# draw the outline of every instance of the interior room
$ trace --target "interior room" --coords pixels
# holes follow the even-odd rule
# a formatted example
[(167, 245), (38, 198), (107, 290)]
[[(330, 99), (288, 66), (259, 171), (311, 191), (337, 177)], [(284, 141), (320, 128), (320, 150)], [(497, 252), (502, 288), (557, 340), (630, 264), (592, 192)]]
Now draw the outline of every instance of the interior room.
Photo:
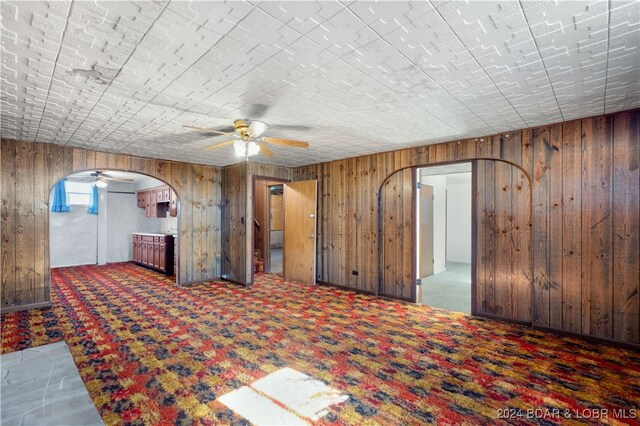
[(636, 423), (640, 404), (640, 16), (639, 1), (308, 1), (304, 2), (122, 1), (1, 1), (0, 136), (0, 424), (140, 424), (356, 425), (360, 424)]
[[(86, 265), (103, 265), (120, 262), (137, 262), (170, 276), (174, 276), (173, 259), (174, 247), (177, 242), (177, 197), (169, 187), (160, 180), (137, 173), (114, 171), (72, 173), (57, 183), (50, 194), (49, 205), (57, 207), (51, 209), (49, 216), (50, 263), (52, 268)], [(148, 262), (145, 244), (145, 263), (142, 258), (142, 240), (155, 238), (165, 244), (148, 245), (150, 254)], [(169, 190), (166, 201), (157, 195), (159, 189)], [(160, 253), (171, 254), (170, 262), (159, 258)], [(167, 250), (166, 243), (170, 245)]]
[(451, 311), (471, 313), (472, 243), (472, 168), (470, 162), (449, 165), (427, 167), (418, 170), (418, 210), (417, 245), (421, 303), (428, 306), (446, 309)]

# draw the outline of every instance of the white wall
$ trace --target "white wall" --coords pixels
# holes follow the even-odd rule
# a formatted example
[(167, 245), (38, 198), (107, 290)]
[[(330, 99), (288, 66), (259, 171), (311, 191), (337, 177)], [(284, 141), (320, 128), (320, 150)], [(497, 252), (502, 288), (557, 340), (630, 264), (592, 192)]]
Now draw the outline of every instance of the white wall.
[[(88, 214), (86, 205), (71, 205), (71, 212), (65, 213), (50, 212), (50, 257), (51, 267), (58, 267), (91, 264), (97, 264), (97, 251), (98, 219), (96, 215)], [(49, 205), (53, 204), (52, 196)]]
[(432, 186), (434, 198), (433, 203), (433, 214), (434, 226), (433, 233), (434, 245), (433, 249), (434, 259), (434, 274), (440, 273), (446, 270), (446, 259), (445, 255), (446, 249), (446, 180), (445, 176), (421, 176), (421, 183)]
[(133, 188), (133, 184), (119, 184), (108, 186), (107, 205), (108, 205), (107, 218), (107, 263), (128, 261), (133, 259), (132, 246), (132, 233), (137, 232), (144, 232), (153, 233), (160, 232), (160, 224), (159, 219), (149, 218), (145, 217), (145, 210), (137, 207), (137, 195)]
[(471, 239), (472, 217), (472, 196), (471, 173), (457, 173), (446, 176), (447, 190), (447, 262), (454, 262), (471, 263)]

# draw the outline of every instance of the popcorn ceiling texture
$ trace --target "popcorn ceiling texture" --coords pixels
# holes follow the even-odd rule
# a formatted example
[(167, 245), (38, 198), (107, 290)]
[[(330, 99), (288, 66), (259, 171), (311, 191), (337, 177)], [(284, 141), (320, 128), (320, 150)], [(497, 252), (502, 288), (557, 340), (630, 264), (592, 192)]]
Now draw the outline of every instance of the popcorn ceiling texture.
[(271, 128), (266, 135), (308, 140), (312, 145), (308, 150), (273, 146), (276, 157), (259, 161), (281, 165), (298, 166), (393, 149), (472, 137), (640, 107), (640, 2), (608, 1), (518, 2), (513, 1), (463, 2), (262, 2), (37, 2), (2, 2), (1, 137), (46, 142), (91, 149), (222, 166), (238, 162), (231, 147), (206, 152), (202, 149), (227, 137), (212, 138), (186, 129), (181, 125), (222, 126), (249, 114), (257, 103), (268, 107), (261, 119), (270, 124), (309, 126), (310, 130)]

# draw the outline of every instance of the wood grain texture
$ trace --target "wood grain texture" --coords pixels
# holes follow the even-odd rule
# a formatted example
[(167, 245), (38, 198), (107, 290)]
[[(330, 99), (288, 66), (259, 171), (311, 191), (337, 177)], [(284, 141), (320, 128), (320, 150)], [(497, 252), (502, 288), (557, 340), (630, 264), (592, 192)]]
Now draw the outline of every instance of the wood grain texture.
[(613, 157), (614, 162), (613, 177), (613, 331), (615, 339), (629, 342), (640, 343), (640, 204), (640, 113), (636, 111), (632, 113), (615, 115), (613, 132)]
[(51, 191), (56, 182), (73, 172), (91, 169), (114, 169), (144, 173), (163, 180), (173, 186), (180, 198), (181, 208), (186, 214), (179, 217), (180, 255), (181, 260), (178, 279), (181, 284), (220, 276), (220, 268), (210, 258), (221, 252), (219, 222), (204, 227), (208, 217), (219, 217), (220, 208), (213, 200), (220, 200), (220, 170), (216, 168), (112, 154), (48, 144), (25, 142), (3, 139), (0, 148), (2, 167), (1, 177), (2, 263), (0, 267), (2, 279), (2, 309), (50, 301), (49, 228), (49, 199)]
[(583, 254), (582, 261), (583, 283), (582, 289), (583, 306), (588, 308), (582, 311), (583, 332), (599, 337), (613, 338), (612, 301), (613, 249), (612, 230), (613, 223), (612, 216), (612, 159), (611, 116), (603, 116), (592, 119), (582, 120), (582, 216), (583, 220), (582, 227)]
[[(478, 159), (475, 195), (477, 214), (476, 270), (477, 288), (475, 308), (479, 314), (496, 314), (501, 308), (495, 304), (497, 295), (511, 301), (513, 317), (526, 318), (527, 310), (531, 311), (531, 321), (540, 326), (636, 343), (640, 325), (638, 283), (637, 215), (637, 141), (638, 113), (637, 109), (603, 117), (597, 117), (441, 144), (356, 157), (354, 175), (358, 174), (358, 184), (347, 182), (352, 174), (341, 173), (341, 166), (354, 167), (350, 160), (341, 160), (292, 169), (294, 181), (318, 177), (320, 192), (319, 215), (318, 280), (358, 289), (368, 289), (379, 280), (379, 270), (397, 277), (402, 266), (403, 249), (377, 234), (378, 195), (386, 206), (396, 209), (402, 201), (391, 197), (393, 183), (382, 183), (399, 168), (448, 162), (464, 159)], [(496, 162), (482, 162), (487, 159), (504, 160), (522, 168), (513, 172), (509, 185), (517, 195), (511, 202), (513, 218), (499, 218), (505, 224), (510, 225), (507, 254), (510, 262), (497, 261), (495, 203), (504, 201), (496, 197)], [(349, 242), (345, 230), (354, 223), (344, 212), (357, 211), (355, 223), (357, 238)], [(359, 280), (345, 281), (345, 266), (358, 265)], [(511, 294), (527, 293), (522, 289), (534, 285), (533, 291), (527, 296), (511, 298), (502, 286), (510, 287)], [(533, 257), (535, 267), (515, 269), (511, 265), (522, 264)], [(524, 244), (527, 232), (533, 232), (533, 244)], [(527, 205), (526, 191), (531, 191), (532, 208)], [(386, 221), (392, 219), (386, 210), (382, 213)], [(379, 256), (386, 259), (378, 269)], [(388, 292), (390, 283), (385, 283), (383, 290)], [(532, 188), (526, 189), (531, 178)]]
[(582, 329), (582, 224), (582, 156), (581, 121), (577, 120), (563, 124), (563, 141), (562, 145), (563, 167), (561, 184), (562, 190), (562, 321), (559, 328), (556, 323), (555, 327), (572, 332), (580, 333)]
[(315, 272), (316, 262), (317, 180), (307, 180), (284, 184), (284, 236), (283, 251), (284, 255), (283, 274), (286, 280), (302, 282), (308, 284), (315, 284), (316, 276)]

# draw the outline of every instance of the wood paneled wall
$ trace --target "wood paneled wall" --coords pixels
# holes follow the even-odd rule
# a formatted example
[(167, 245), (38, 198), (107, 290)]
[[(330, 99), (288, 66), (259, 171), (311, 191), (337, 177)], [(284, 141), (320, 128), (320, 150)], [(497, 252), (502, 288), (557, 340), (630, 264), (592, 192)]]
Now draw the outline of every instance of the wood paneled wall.
[(170, 184), (180, 198), (179, 225), (179, 284), (215, 278), (220, 275), (219, 258), (221, 251), (221, 239), (220, 169), (213, 167), (105, 153), (50, 144), (25, 142), (3, 139), (0, 143), (1, 178), (1, 262), (2, 310), (13, 309), (24, 306), (49, 302), (50, 277), (49, 254), (49, 199), (50, 191), (58, 180), (74, 172), (91, 169), (104, 169), (137, 172), (152, 176)]
[[(522, 168), (525, 174), (511, 172), (509, 180), (487, 183), (501, 162), (484, 163), (484, 186), (478, 185), (479, 196), (486, 197), (486, 189), (493, 190), (525, 188), (524, 182), (531, 181), (531, 209), (516, 200), (514, 213), (490, 220), (502, 221), (504, 226), (485, 220), (482, 227), (496, 226), (507, 240), (522, 241), (530, 215), (532, 238), (530, 249), (533, 262), (531, 277), (522, 269), (514, 276), (514, 269), (503, 264), (499, 254), (523, 261), (529, 254), (507, 246), (497, 247), (493, 253), (476, 245), (476, 263), (497, 262), (493, 293), (512, 287), (503, 297), (513, 299), (514, 319), (525, 318), (526, 302), (519, 296), (524, 279), (532, 286), (531, 321), (534, 325), (632, 343), (640, 344), (640, 220), (638, 200), (640, 196), (640, 143), (639, 139), (640, 111), (635, 110), (478, 138), (364, 156), (293, 169), (293, 180), (319, 179), (319, 198), (318, 280), (359, 290), (376, 292), (378, 280), (378, 191), (387, 177), (405, 167), (478, 159), (506, 161)], [(403, 263), (403, 251), (385, 257), (382, 268)], [(487, 312), (495, 311), (489, 303)]]
[(258, 163), (244, 162), (223, 168), (223, 186), (222, 190), (223, 204), (222, 232), (223, 250), (223, 266), (222, 271), (224, 278), (246, 285), (251, 285), (253, 281), (252, 267), (253, 263), (253, 183), (254, 177), (261, 177), (291, 180), (291, 169), (284, 167), (268, 165)]

